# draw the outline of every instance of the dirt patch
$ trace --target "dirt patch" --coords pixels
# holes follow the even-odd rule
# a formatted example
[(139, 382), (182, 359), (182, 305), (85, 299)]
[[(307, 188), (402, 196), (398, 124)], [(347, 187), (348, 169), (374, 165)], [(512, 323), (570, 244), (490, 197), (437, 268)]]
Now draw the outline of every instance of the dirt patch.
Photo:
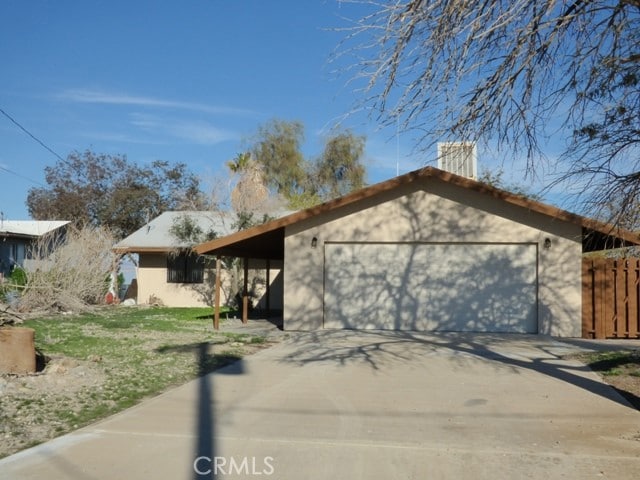
[(51, 360), (43, 371), (32, 375), (15, 376), (11, 375), (0, 377), (0, 404), (2, 408), (0, 415), (0, 457), (54, 437), (66, 431), (65, 422), (54, 419), (55, 413), (63, 410), (74, 411), (79, 409), (85, 392), (95, 389), (101, 389), (106, 377), (103, 370), (98, 366), (89, 362), (80, 362), (74, 358), (60, 357)]
[(638, 410), (640, 410), (640, 377), (625, 375), (613, 377), (604, 377), (605, 382), (606, 382), (612, 386)]
[[(108, 336), (115, 346), (99, 349), (99, 353), (85, 354), (79, 357), (60, 354), (51, 354), (43, 370), (35, 374), (25, 375), (0, 375), (0, 458), (51, 439), (128, 407), (146, 398), (188, 381), (203, 373), (208, 373), (240, 358), (270, 346), (287, 336), (282, 332), (269, 326), (264, 328), (247, 328), (231, 321), (218, 332), (208, 332), (204, 337), (202, 330), (186, 331), (165, 331), (148, 329), (106, 330), (98, 325), (83, 326), (82, 333), (96, 339)], [(61, 340), (53, 334), (43, 341), (46, 345), (55, 346)], [(207, 355), (203, 362), (201, 345), (206, 345)], [(124, 355), (123, 348), (130, 348), (130, 352)]]
[(626, 351), (606, 352), (586, 354), (580, 354), (572, 357), (583, 362), (593, 370), (600, 375), (604, 382), (610, 385), (632, 405), (640, 411), (640, 350), (633, 351)]

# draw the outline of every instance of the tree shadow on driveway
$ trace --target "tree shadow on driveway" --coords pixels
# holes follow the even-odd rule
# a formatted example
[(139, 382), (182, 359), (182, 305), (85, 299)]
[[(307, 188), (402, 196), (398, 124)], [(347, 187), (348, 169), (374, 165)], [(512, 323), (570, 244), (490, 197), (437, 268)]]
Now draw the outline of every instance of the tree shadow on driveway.
[(291, 340), (294, 350), (281, 361), (301, 365), (321, 363), (343, 366), (354, 364), (365, 364), (374, 371), (398, 363), (408, 363), (418, 355), (445, 355), (456, 366), (463, 367), (474, 359), (482, 358), (500, 368), (510, 368), (514, 374), (527, 370), (564, 382), (626, 407), (636, 409), (632, 406), (640, 403), (640, 398), (629, 392), (620, 392), (603, 382), (592, 378), (590, 368), (575, 361), (564, 360), (562, 356), (572, 351), (577, 352), (576, 348), (546, 336), (518, 334), (422, 333), (416, 332), (368, 330), (322, 330), (297, 334)]

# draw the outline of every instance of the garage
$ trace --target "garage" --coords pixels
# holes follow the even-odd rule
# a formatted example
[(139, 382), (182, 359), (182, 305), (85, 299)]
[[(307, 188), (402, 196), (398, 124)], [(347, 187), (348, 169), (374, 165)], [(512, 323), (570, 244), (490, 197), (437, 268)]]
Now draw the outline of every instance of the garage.
[[(582, 331), (583, 291), (582, 255), (587, 252), (640, 244), (638, 235), (474, 180), (430, 167), (425, 168), (361, 189), (339, 198), (197, 246), (197, 253), (275, 260), (283, 264), (282, 323), (284, 330), (309, 331), (324, 329), (369, 329), (419, 331), (534, 333), (564, 337), (579, 337)], [(249, 292), (246, 288), (242, 298), (248, 302)]]
[(325, 243), (324, 320), (324, 328), (385, 329), (396, 330), (537, 333), (537, 245), (528, 243), (342, 243)]

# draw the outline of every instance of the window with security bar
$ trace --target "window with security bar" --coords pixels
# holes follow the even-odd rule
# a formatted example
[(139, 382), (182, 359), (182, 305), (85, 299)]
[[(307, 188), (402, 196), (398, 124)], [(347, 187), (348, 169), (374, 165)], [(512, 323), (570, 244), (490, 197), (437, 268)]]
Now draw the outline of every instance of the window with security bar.
[(205, 258), (192, 253), (181, 252), (167, 257), (167, 283), (203, 283), (204, 275)]

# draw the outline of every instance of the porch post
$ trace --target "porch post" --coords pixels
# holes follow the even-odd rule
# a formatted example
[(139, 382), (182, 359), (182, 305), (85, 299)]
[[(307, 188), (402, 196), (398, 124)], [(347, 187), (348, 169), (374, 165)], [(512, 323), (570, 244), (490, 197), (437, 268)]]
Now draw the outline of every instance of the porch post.
[(242, 309), (242, 323), (247, 325), (248, 319), (248, 277), (249, 261), (248, 257), (244, 257), (244, 282), (242, 304), (243, 302)]
[(267, 259), (266, 262), (266, 308), (267, 318), (271, 317), (270, 310), (270, 259)]
[(220, 304), (221, 282), (220, 278), (221, 274), (221, 261), (219, 256), (216, 256), (216, 268), (215, 289), (214, 296), (215, 294), (214, 319), (214, 323), (213, 325), (215, 330), (219, 330), (220, 310)]

